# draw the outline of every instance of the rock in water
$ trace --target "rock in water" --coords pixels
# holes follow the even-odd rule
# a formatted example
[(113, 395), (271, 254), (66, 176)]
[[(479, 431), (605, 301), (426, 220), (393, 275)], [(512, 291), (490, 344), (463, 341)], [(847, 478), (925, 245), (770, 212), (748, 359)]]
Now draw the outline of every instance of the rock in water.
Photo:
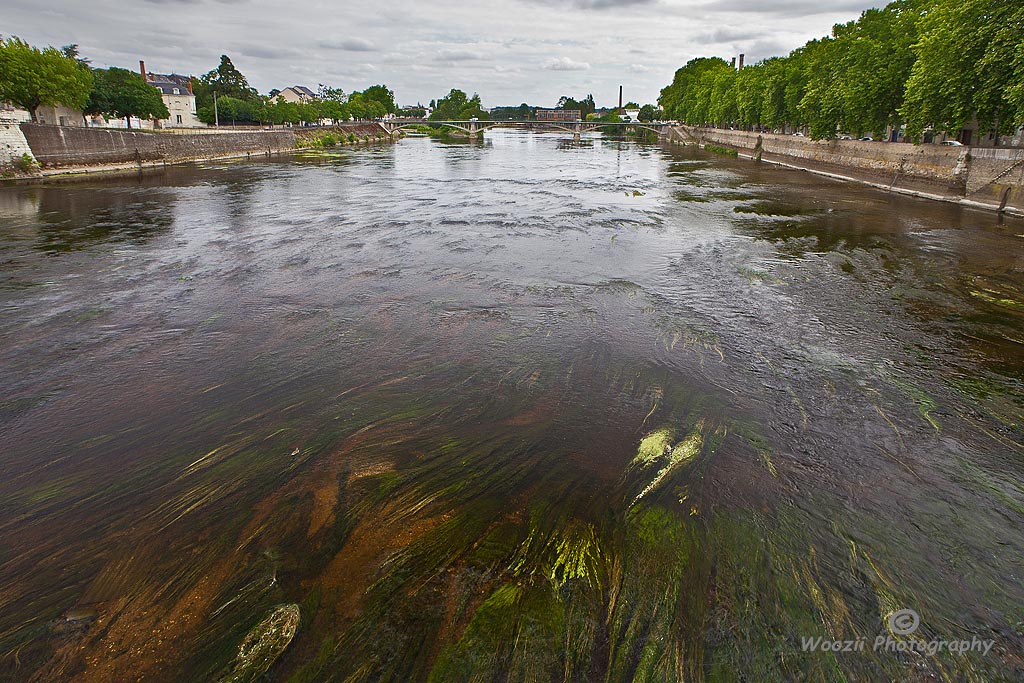
[(247, 634), (241, 644), (231, 672), (221, 679), (220, 683), (248, 683), (257, 679), (265, 673), (288, 646), (296, 633), (300, 620), (300, 610), (297, 604), (286, 604), (276, 608)]

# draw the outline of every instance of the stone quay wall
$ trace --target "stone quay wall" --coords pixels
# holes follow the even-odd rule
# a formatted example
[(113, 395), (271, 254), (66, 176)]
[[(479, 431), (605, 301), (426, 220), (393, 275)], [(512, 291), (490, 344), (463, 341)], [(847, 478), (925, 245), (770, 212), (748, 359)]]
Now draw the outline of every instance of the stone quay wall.
[(813, 140), (805, 137), (686, 126), (675, 126), (669, 136), (672, 142), (713, 145), (735, 150), (742, 155), (862, 182), (899, 192), (1024, 213), (1024, 148), (977, 148), (939, 145), (839, 140)]
[[(388, 140), (389, 136), (375, 123), (360, 122), (321, 127), (263, 129), (169, 134), (130, 130), (56, 126), (27, 123), (14, 124), (0, 132), (8, 134), (1, 142), (9, 144), (11, 153), (29, 151), (44, 172), (99, 170), (198, 160), (269, 154), (290, 151), (328, 133), (345, 142), (349, 142), (349, 134), (355, 136), (357, 142)], [(23, 138), (27, 148), (20, 143)]]

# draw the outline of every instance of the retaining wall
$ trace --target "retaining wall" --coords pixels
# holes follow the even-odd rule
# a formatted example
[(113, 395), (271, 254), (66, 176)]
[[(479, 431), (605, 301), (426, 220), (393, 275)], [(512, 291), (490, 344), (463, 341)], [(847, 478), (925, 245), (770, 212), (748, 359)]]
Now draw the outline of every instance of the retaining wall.
[(1024, 213), (1024, 148), (980, 148), (937, 145), (836, 140), (814, 140), (797, 136), (766, 134), (718, 129), (678, 126), (670, 137), (676, 141), (692, 141), (726, 147), (750, 156), (788, 164), (811, 170), (847, 176), (852, 179), (893, 188), (900, 191), (933, 195), (952, 200), (971, 201), (997, 206), (1001, 204)]
[[(374, 141), (384, 131), (376, 123), (355, 123), (329, 127), (234, 131), (211, 134), (207, 132), (170, 134), (128, 130), (57, 126), (21, 123), (19, 129), (31, 152), (44, 170), (103, 167), (121, 167), (134, 164), (173, 163), (185, 161), (282, 152), (293, 150), (303, 141), (331, 133), (344, 139), (352, 132), (361, 142), (367, 137)], [(0, 138), (5, 132), (0, 127)]]
[(19, 121), (0, 119), (0, 172), (7, 170), (7, 166), (12, 166), (25, 154), (32, 155), (32, 151), (20, 127)]

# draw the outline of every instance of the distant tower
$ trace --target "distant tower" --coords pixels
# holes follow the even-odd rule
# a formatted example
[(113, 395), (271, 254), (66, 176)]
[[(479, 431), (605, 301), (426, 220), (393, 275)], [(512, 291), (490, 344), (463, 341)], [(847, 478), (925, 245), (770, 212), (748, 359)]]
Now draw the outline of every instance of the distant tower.
[(735, 69), (736, 67), (736, 58), (734, 55), (731, 60), (731, 68)]
[(619, 94), (618, 108), (620, 113), (622, 112), (623, 106), (623, 87), (624, 86), (620, 85)]
[(744, 58), (745, 56), (742, 52), (739, 56), (738, 67), (741, 70), (744, 66)]

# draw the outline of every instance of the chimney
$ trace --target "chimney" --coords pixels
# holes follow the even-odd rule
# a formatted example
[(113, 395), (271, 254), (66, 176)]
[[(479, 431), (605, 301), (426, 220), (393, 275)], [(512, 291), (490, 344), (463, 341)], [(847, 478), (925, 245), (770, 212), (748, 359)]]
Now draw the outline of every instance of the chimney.
[(139, 61), (140, 68), (140, 72), (143, 77), (143, 79), (148, 81), (147, 75), (146, 73), (145, 62), (142, 60)]
[(623, 107), (623, 87), (624, 86), (620, 85), (618, 107), (620, 111), (620, 113)]
[(736, 65), (736, 58), (737, 57), (733, 56), (731, 62), (731, 68), (735, 69)]
[(738, 65), (738, 69), (740, 69), (741, 70), (744, 66), (744, 56), (745, 56), (742, 52), (739, 56)]

